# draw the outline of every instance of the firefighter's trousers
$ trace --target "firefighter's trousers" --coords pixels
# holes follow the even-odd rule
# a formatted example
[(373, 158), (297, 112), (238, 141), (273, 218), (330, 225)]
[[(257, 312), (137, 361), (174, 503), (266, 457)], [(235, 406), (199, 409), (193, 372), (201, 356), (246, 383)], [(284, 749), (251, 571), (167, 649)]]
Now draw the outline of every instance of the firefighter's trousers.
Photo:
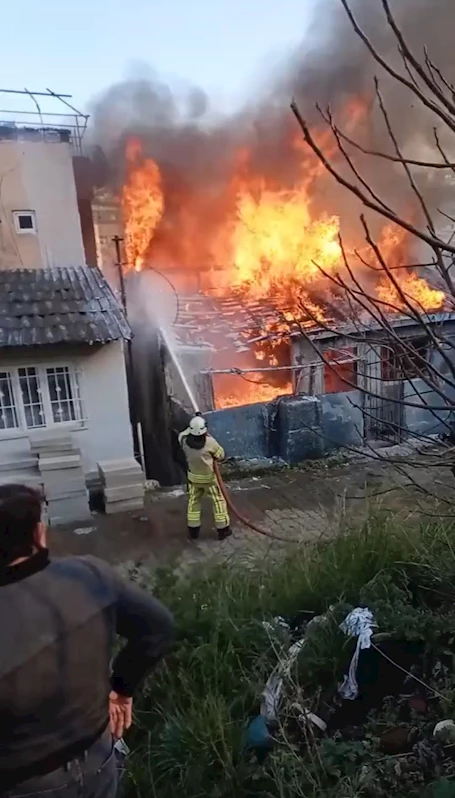
[(191, 476), (189, 473), (188, 490), (187, 524), (189, 528), (196, 529), (201, 526), (201, 519), (202, 501), (205, 494), (210, 497), (212, 504), (215, 526), (219, 530), (229, 527), (230, 521), (226, 502), (215, 477), (208, 482), (204, 483), (201, 482), (195, 483), (191, 481)]

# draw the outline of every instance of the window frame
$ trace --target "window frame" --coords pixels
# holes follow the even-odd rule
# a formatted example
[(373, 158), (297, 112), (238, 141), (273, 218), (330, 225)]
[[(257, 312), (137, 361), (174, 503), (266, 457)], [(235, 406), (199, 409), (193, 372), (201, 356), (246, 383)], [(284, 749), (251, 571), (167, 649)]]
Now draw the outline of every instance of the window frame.
[(403, 343), (393, 342), (381, 346), (381, 379), (385, 382), (393, 382), (408, 381), (418, 378), (425, 378), (428, 374), (428, 365), (430, 361), (432, 347), (429, 335), (421, 335), (403, 338)]
[[(13, 216), (15, 232), (19, 235), (37, 235), (37, 231), (36, 216), (35, 211), (31, 210), (13, 210)], [(20, 227), (19, 221), (21, 216), (30, 216), (32, 223), (32, 227), (24, 229)]]
[[(54, 362), (32, 363), (27, 362), (16, 364), (0, 364), (0, 372), (9, 374), (11, 384), (14, 407), (18, 422), (18, 426), (4, 429), (0, 429), (0, 439), (20, 437), (27, 437), (37, 431), (48, 429), (83, 429), (87, 427), (88, 418), (85, 405), (83, 385), (84, 381), (84, 370), (79, 364), (73, 364), (62, 361)], [(75, 413), (81, 417), (75, 420), (55, 421), (53, 411), (48, 379), (48, 369), (57, 369), (64, 368), (68, 369), (70, 383), (72, 394), (71, 402), (75, 404)], [(23, 399), (20, 381), (20, 369), (35, 369), (41, 400), (45, 424), (38, 426), (27, 426), (26, 409)], [(80, 411), (76, 410), (79, 405)]]
[(14, 375), (8, 367), (4, 369), (0, 367), (0, 376), (2, 380), (4, 375), (5, 375), (12, 404), (3, 407), (3, 401), (0, 402), (0, 413), (7, 409), (11, 410), (16, 424), (12, 426), (5, 426), (3, 429), (0, 425), (0, 435), (6, 435), (17, 434), (21, 428), (21, 419), (18, 410), (15, 387)]

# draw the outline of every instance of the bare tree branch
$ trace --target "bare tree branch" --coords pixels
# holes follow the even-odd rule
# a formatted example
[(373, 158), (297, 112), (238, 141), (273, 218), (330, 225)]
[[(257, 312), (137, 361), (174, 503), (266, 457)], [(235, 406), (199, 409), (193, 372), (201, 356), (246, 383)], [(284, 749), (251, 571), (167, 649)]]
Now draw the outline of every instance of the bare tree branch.
[(303, 133), (304, 139), (319, 159), (326, 169), (336, 180), (340, 184), (350, 191), (354, 195), (367, 207), (388, 219), (421, 240), (428, 244), (433, 248), (437, 248), (455, 254), (455, 246), (450, 245), (439, 239), (429, 235), (420, 230), (390, 210), (387, 210), (377, 203), (371, 200), (354, 184), (344, 178), (328, 160), (313, 138), (308, 125), (301, 115), (295, 100), (291, 104), (291, 109), (296, 117)]
[(373, 57), (384, 69), (393, 78), (407, 88), (431, 111), (441, 118), (442, 121), (455, 133), (455, 121), (435, 102), (427, 98), (418, 87), (398, 72), (382, 57), (373, 45), (368, 37), (359, 26), (353, 13), (350, 8), (348, 0), (340, 0), (347, 14), (356, 33), (361, 39)]
[[(438, 85), (429, 77), (418, 60), (413, 54), (409, 48), (405, 39), (395, 20), (390, 8), (388, 0), (381, 0), (386, 16), (389, 25), (393, 31), (399, 43), (400, 48), (406, 60), (412, 67), (432, 93), (447, 110), (452, 117), (455, 116), (455, 104), (446, 98), (445, 93), (440, 90)], [(341, 0), (345, 6), (346, 0)]]

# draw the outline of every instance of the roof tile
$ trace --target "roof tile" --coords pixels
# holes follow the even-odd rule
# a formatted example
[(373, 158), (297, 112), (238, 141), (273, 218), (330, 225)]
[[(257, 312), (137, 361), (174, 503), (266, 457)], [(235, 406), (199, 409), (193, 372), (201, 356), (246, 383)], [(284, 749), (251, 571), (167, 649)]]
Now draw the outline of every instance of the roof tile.
[(0, 271), (0, 348), (65, 343), (75, 344), (79, 343), (102, 344), (121, 339), (131, 340), (132, 334), (121, 307), (99, 269), (90, 267), (67, 267), (69, 268), (23, 269)]

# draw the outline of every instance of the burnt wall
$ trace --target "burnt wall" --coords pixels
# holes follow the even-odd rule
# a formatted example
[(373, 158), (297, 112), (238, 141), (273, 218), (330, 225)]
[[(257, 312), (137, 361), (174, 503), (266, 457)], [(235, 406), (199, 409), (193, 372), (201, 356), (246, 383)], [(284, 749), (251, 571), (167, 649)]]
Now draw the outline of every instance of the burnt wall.
[(93, 167), (90, 159), (82, 156), (73, 156), (73, 168), (75, 180), (77, 199), (85, 256), (86, 263), (92, 266), (97, 265), (97, 258), (92, 205), (94, 188), (93, 181)]

